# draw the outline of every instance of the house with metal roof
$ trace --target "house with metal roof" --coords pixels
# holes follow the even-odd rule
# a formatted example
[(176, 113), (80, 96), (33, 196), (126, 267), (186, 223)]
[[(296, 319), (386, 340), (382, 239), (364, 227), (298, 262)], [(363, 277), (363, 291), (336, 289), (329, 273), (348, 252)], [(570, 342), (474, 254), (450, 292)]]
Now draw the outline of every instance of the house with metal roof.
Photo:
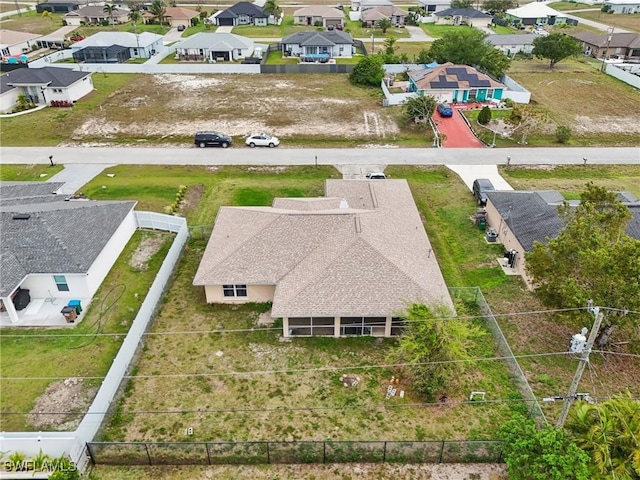
[(261, 7), (253, 3), (247, 2), (239, 2), (226, 9), (221, 11), (210, 17), (214, 24), (220, 26), (239, 26), (243, 25), (264, 26), (278, 23), (276, 19), (271, 15), (265, 13)]
[(229, 33), (210, 33), (200, 32), (174, 45), (176, 55), (179, 60), (193, 61), (235, 61), (254, 55), (255, 47), (252, 39)]
[(556, 25), (567, 23), (567, 17), (563, 13), (553, 9), (544, 3), (540, 2), (532, 2), (516, 8), (506, 10), (504, 19), (517, 26)]
[(466, 25), (476, 27), (488, 27), (492, 24), (493, 16), (472, 8), (448, 8), (434, 13), (435, 21), (436, 24), (447, 25)]
[(63, 16), (64, 21), (69, 25), (76, 26), (80, 26), (85, 24), (98, 25), (105, 21), (112, 25), (126, 23), (128, 19), (129, 10), (115, 7), (111, 13), (106, 12), (104, 6), (85, 6), (69, 12)]
[(353, 53), (353, 40), (350, 34), (339, 30), (333, 30), (331, 31), (307, 31), (297, 32), (283, 38), (280, 43), (282, 49), (283, 55), (300, 57), (302, 61), (326, 61), (331, 58), (340, 57), (351, 57)]
[(298, 25), (315, 26), (322, 26), (323, 28), (336, 27), (340, 27), (344, 26), (344, 12), (336, 8), (325, 5), (311, 5), (294, 11), (293, 15), (294, 19), (294, 24)]
[(453, 309), (453, 304), (406, 180), (330, 180), (325, 182), (325, 198), (275, 198), (271, 207), (220, 207), (211, 236), (192, 284), (204, 287), (207, 303), (272, 302), (271, 317), (283, 319), (283, 336), (339, 336), (360, 335), (389, 336), (398, 334), (402, 329), (402, 313), (412, 303), (441, 304)]
[(408, 72), (410, 90), (421, 95), (429, 95), (434, 97), (440, 102), (456, 103), (498, 101), (502, 99), (507, 87), (486, 74), (480, 72), (472, 67), (464, 65), (456, 65), (449, 62), (432, 68), (427, 68)]
[[(137, 34), (125, 32), (99, 32), (83, 40), (72, 44), (71, 47), (73, 58), (78, 63), (122, 63), (130, 58), (149, 58), (163, 47), (163, 36), (149, 32), (144, 32)], [(89, 48), (86, 52), (82, 50)]]
[(75, 103), (94, 89), (91, 72), (82, 72), (60, 67), (43, 67), (41, 68), (27, 68), (17, 69), (0, 76), (0, 111), (4, 113), (11, 111), (17, 104), (19, 95), (23, 94), (29, 102), (38, 105), (54, 105), (58, 102), (66, 102), (70, 105)]
[[(488, 228), (494, 229), (497, 235), (497, 239), (512, 256), (511, 273), (521, 275), (526, 282), (530, 282), (526, 272), (525, 253), (532, 251), (535, 242), (545, 242), (557, 236), (564, 227), (563, 221), (558, 211), (558, 207), (564, 204), (564, 197), (557, 191), (551, 190), (543, 191), (503, 191), (485, 192), (488, 199), (485, 209)], [(630, 209), (632, 217), (626, 228), (626, 233), (635, 239), (640, 239), (640, 201), (628, 192), (619, 192), (618, 199)], [(573, 202), (574, 206), (579, 203)]]
[(626, 33), (598, 34), (590, 32), (582, 32), (571, 35), (582, 43), (582, 49), (585, 54), (595, 58), (604, 59), (616, 58), (624, 60), (636, 61), (640, 61), (640, 34), (636, 33)]
[(79, 299), (84, 307), (89, 302), (137, 228), (134, 210), (135, 202), (74, 200), (54, 193), (64, 184), (53, 182), (0, 182), (0, 302), (0, 324), (16, 326), (25, 325), (54, 325), (65, 323), (60, 311), (70, 299)]
[(497, 49), (501, 50), (507, 57), (512, 57), (519, 53), (526, 54), (531, 54), (533, 50), (533, 40), (538, 37), (533, 34), (514, 34), (500, 35), (496, 34), (487, 36), (486, 41)]
[(23, 54), (32, 50), (32, 46), (37, 45), (37, 39), (41, 38), (42, 35), (3, 29), (0, 29), (0, 56), (4, 58)]
[(635, 14), (640, 13), (640, 1), (636, 0), (605, 0), (604, 4), (608, 9), (608, 11), (614, 14)]

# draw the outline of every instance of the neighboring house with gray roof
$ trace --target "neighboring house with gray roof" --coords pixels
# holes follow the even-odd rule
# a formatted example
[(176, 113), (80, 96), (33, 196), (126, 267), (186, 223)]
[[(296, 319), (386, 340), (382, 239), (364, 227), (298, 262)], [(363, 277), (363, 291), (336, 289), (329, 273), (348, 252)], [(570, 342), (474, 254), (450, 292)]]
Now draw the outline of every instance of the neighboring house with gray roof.
[[(137, 34), (125, 32), (99, 32), (83, 40), (72, 44), (71, 49), (74, 60), (79, 63), (121, 63), (130, 58), (149, 58), (163, 47), (163, 36), (149, 32), (144, 32)], [(114, 47), (118, 47), (116, 51), (123, 52), (120, 56), (113, 56)]]
[(325, 5), (312, 5), (297, 10), (293, 12), (294, 20), (294, 24), (298, 25), (315, 26), (322, 26), (323, 28), (344, 26), (344, 12), (336, 8)]
[(324, 198), (276, 198), (271, 207), (221, 207), (216, 218), (212, 234), (194, 279), (193, 285), (204, 287), (207, 303), (272, 302), (271, 317), (283, 319), (283, 336), (323, 335), (328, 336), (367, 335), (388, 336), (399, 334), (402, 327), (401, 315), (411, 303), (443, 304), (453, 309), (453, 305), (406, 180), (326, 180)]
[(200, 32), (174, 45), (176, 53), (176, 57), (181, 60), (200, 61), (233, 61), (252, 56), (254, 53), (255, 47), (252, 39), (229, 33), (208, 33)]
[(63, 16), (64, 21), (69, 25), (76, 26), (80, 26), (85, 24), (98, 25), (105, 21), (112, 25), (126, 23), (128, 19), (129, 10), (122, 8), (116, 8), (110, 13), (106, 12), (104, 6), (87, 6), (71, 11)]
[(244, 25), (263, 26), (270, 24), (279, 24), (279, 20), (272, 15), (265, 13), (262, 7), (250, 2), (239, 2), (209, 17), (217, 26), (240, 26)]
[(11, 111), (17, 104), (19, 95), (24, 94), (28, 101), (37, 105), (50, 105), (56, 102), (67, 102), (71, 105), (95, 89), (91, 79), (92, 72), (82, 72), (60, 67), (43, 67), (41, 68), (24, 68), (15, 70), (0, 76), (0, 111), (4, 113)]
[(306, 31), (298, 32), (284, 37), (281, 41), (281, 47), (284, 55), (294, 56), (298, 56), (305, 60), (313, 61), (316, 60), (324, 60), (336, 57), (351, 57), (353, 53), (353, 40), (350, 34), (337, 30), (331, 31)]
[(493, 16), (472, 8), (450, 8), (434, 13), (434, 15), (436, 24), (447, 25), (466, 25), (476, 27), (484, 27), (488, 28), (491, 24), (493, 20)]
[[(495, 229), (498, 241), (505, 247), (505, 251), (516, 251), (516, 257), (514, 268), (515, 272), (523, 277), (526, 282), (530, 283), (525, 266), (525, 253), (532, 250), (535, 242), (545, 242), (549, 239), (556, 237), (564, 227), (564, 223), (558, 211), (558, 207), (564, 204), (564, 197), (557, 191), (549, 190), (547, 191), (505, 191), (485, 192), (488, 199), (486, 209), (487, 226)], [(640, 239), (640, 202), (632, 195), (627, 192), (622, 192), (618, 199), (628, 206), (632, 214), (632, 218), (626, 228), (626, 232), (633, 238)], [(570, 202), (570, 205), (576, 205), (580, 202)]]
[(571, 35), (582, 43), (582, 49), (585, 55), (589, 55), (595, 58), (615, 58), (632, 61), (640, 61), (640, 33), (614, 33), (610, 35), (606, 34), (600, 34), (589, 32), (580, 32)]
[(526, 54), (532, 54), (533, 48), (533, 40), (538, 37), (533, 34), (513, 34), (501, 35), (495, 34), (487, 36), (486, 41), (495, 48), (500, 50), (508, 56), (512, 57), (519, 53)]
[[(86, 303), (95, 293), (133, 234), (137, 226), (134, 211), (135, 202), (71, 200), (62, 195), (54, 195), (63, 183), (17, 182), (0, 182), (0, 268), (2, 272), (0, 279), (1, 324), (17, 325), (26, 320), (24, 316), (35, 315), (45, 302), (59, 303), (63, 307), (68, 299), (82, 299)], [(13, 300), (22, 294), (27, 289), (31, 300), (17, 308)]]

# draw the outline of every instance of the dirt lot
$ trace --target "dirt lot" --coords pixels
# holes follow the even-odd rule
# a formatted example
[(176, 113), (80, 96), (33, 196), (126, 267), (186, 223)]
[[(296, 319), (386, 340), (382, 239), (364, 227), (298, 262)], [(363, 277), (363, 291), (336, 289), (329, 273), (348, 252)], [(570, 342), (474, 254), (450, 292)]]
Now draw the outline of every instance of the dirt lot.
[(261, 75), (185, 75), (164, 74), (153, 76), (142, 76), (122, 89), (113, 93), (92, 116), (75, 129), (72, 135), (74, 145), (101, 138), (112, 139), (119, 136), (142, 137), (191, 136), (196, 130), (219, 130), (233, 136), (243, 136), (254, 131), (266, 131), (282, 137), (313, 136), (360, 138), (378, 142), (397, 133), (398, 128), (390, 110), (383, 110), (379, 99), (370, 95), (370, 91), (351, 86), (345, 75), (317, 75), (283, 76)]
[(187, 467), (140, 468), (122, 467), (96, 467), (90, 476), (90, 480), (151, 480), (206, 479), (227, 480), (243, 478), (258, 480), (294, 479), (301, 480), (375, 480), (503, 480), (507, 479), (505, 465), (482, 464), (400, 465), (382, 464), (335, 464), (331, 465), (272, 465), (255, 467), (251, 466)]

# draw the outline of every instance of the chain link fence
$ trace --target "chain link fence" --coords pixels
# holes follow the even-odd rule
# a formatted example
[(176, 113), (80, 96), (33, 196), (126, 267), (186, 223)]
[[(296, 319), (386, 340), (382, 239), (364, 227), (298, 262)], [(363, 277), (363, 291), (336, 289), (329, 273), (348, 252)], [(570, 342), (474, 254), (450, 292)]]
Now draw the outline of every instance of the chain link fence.
[(279, 464), (371, 463), (500, 463), (502, 459), (502, 442), (498, 441), (303, 441), (299, 442), (225, 442), (181, 443), (177, 442), (161, 443), (142, 442), (130, 443), (88, 443), (87, 448), (93, 463), (97, 465), (160, 465)]
[(492, 334), (497, 344), (500, 356), (504, 357), (504, 361), (513, 380), (516, 387), (522, 396), (531, 417), (539, 426), (548, 425), (547, 420), (538, 402), (536, 397), (529, 384), (524, 373), (518, 363), (499, 325), (479, 287), (461, 287), (448, 289), (454, 299), (458, 299), (468, 304), (475, 305), (483, 316), (485, 320), (487, 327)]

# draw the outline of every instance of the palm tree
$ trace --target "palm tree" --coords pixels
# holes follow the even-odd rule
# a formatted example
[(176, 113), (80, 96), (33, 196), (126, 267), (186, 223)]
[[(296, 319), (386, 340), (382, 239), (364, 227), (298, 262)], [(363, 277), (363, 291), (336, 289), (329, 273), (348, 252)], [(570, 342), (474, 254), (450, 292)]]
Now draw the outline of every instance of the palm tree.
[(166, 6), (163, 0), (154, 0), (149, 8), (150, 13), (151, 13), (161, 26), (166, 17)]
[(49, 23), (52, 24), (53, 20), (53, 16), (51, 11), (47, 10), (44, 10), (42, 13), (42, 17), (47, 18), (49, 19)]
[(382, 18), (382, 19), (378, 21), (378, 25), (377, 25), (382, 31), (382, 35), (386, 34), (387, 29), (391, 28), (392, 26), (391, 20), (388, 18)]
[(111, 5), (107, 4), (103, 7), (103, 12), (109, 15), (109, 21), (112, 26), (113, 26), (115, 22), (114, 21), (113, 15), (116, 10), (117, 12), (117, 6), (112, 4)]
[(137, 31), (137, 23), (142, 19), (142, 15), (139, 11), (139, 7), (137, 5), (136, 7), (131, 9), (128, 15), (128, 19), (132, 22), (133, 22), (134, 29), (134, 33), (136, 37), (136, 41), (138, 50), (138, 55), (140, 54), (139, 51), (140, 48), (139, 43), (139, 39)]
[(277, 22), (280, 17), (282, 10), (278, 4), (277, 5), (277, 0), (266, 0), (264, 5), (263, 10), (265, 14), (272, 15), (277, 23)]
[(591, 457), (594, 470), (592, 478), (596, 479), (605, 478), (630, 479), (640, 477), (640, 402), (631, 398), (631, 394), (610, 399), (600, 404), (589, 404), (582, 402), (577, 403), (570, 413), (570, 420), (567, 425), (574, 437), (577, 445), (587, 452)]

